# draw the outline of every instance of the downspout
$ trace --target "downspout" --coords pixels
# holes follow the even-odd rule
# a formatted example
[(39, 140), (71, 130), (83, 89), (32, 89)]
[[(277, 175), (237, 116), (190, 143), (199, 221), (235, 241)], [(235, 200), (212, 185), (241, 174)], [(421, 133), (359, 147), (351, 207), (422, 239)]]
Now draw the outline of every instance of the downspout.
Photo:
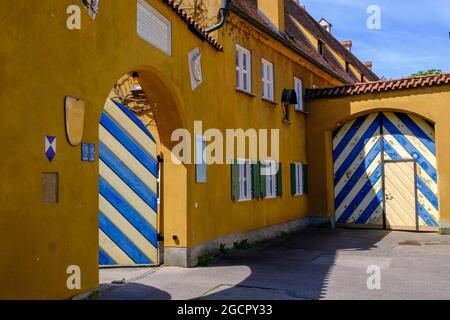
[(221, 7), (219, 11), (219, 15), (218, 16), (220, 20), (219, 21), (217, 24), (209, 28), (205, 29), (206, 34), (207, 33), (210, 33), (222, 28), (226, 21), (226, 17), (227, 18), (230, 11), (231, 4), (231, 0), (222, 0)]

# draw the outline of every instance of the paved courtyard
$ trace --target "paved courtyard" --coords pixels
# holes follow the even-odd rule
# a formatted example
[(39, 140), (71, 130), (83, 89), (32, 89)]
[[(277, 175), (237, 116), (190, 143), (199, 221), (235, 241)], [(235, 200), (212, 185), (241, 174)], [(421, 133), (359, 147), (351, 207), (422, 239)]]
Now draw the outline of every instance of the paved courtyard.
[[(450, 236), (399, 232), (334, 229), (317, 229), (297, 232), (269, 241), (255, 245), (246, 250), (233, 250), (227, 255), (219, 257), (209, 267), (189, 269), (169, 267), (138, 269), (108, 269), (100, 271), (102, 299), (111, 300), (123, 299), (156, 300), (174, 299), (178, 300), (195, 299), (243, 300), (250, 299), (450, 299)], [(381, 272), (381, 290), (369, 290), (367, 284), (369, 266), (377, 266)]]

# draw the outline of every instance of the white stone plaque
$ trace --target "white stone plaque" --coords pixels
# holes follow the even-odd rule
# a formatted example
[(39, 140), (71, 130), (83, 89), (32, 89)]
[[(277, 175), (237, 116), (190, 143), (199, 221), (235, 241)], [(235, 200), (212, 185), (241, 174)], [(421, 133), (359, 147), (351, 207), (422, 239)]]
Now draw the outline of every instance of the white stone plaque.
[(137, 32), (140, 37), (164, 52), (171, 57), (172, 49), (172, 27), (171, 22), (145, 0), (138, 0), (137, 7)]

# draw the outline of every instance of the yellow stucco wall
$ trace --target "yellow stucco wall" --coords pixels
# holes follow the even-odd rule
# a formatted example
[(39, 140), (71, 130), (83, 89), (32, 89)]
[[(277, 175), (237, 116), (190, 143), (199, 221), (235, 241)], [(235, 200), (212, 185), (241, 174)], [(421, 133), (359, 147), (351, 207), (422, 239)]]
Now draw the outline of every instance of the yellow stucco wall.
[(311, 180), (309, 206), (309, 213), (321, 216), (334, 216), (334, 195), (332, 145), (332, 132), (339, 126), (350, 120), (369, 113), (383, 111), (395, 111), (408, 113), (425, 118), (435, 124), (438, 178), (439, 210), (441, 217), (442, 228), (449, 228), (450, 218), (450, 138), (449, 134), (450, 120), (450, 112), (448, 106), (450, 99), (450, 86), (444, 86), (412, 89), (372, 94), (358, 95), (351, 97), (332, 98), (308, 101), (309, 114), (307, 128), (308, 143), (307, 149), (310, 166), (310, 176)]
[[(68, 298), (98, 287), (98, 163), (81, 163), (81, 149), (68, 144), (65, 132), (64, 97), (68, 95), (83, 99), (87, 104), (84, 141), (98, 143), (98, 126), (104, 103), (114, 83), (126, 72), (139, 71), (143, 88), (155, 105), (159, 134), (166, 156), (173, 145), (170, 141), (171, 130), (182, 127), (192, 130), (194, 120), (202, 120), (205, 128), (279, 128), (281, 132), (281, 160), (284, 166), (284, 195), (282, 199), (233, 203), (230, 194), (230, 174), (228, 166), (208, 166), (208, 184), (194, 184), (194, 166), (174, 167), (165, 156), (166, 184), (164, 188), (164, 233), (167, 246), (188, 247), (231, 233), (250, 230), (307, 216), (307, 197), (292, 198), (290, 194), (289, 162), (306, 160), (306, 131), (305, 114), (292, 113), (292, 125), (283, 125), (280, 98), (282, 88), (292, 88), (294, 75), (303, 78), (306, 87), (337, 85), (338, 81), (292, 52), (244, 24), (234, 28), (229, 27), (218, 33), (226, 52), (219, 52), (193, 35), (182, 20), (161, 1), (154, 0), (149, 2), (173, 23), (173, 56), (169, 57), (136, 35), (136, 0), (101, 1), (99, 14), (94, 22), (82, 8), (81, 30), (66, 29), (66, 8), (74, 2), (70, 0), (56, 0), (38, 1), (20, 0), (0, 7), (0, 35), (3, 43), (0, 49), (0, 69), (2, 104), (0, 111), (0, 138), (2, 142), (2, 154), (0, 193), (0, 274), (3, 280), (0, 289), (0, 298)], [(245, 46), (253, 52), (253, 96), (235, 92), (235, 41)], [(261, 101), (260, 62), (261, 56), (275, 63), (276, 81), (275, 93), (277, 105)], [(59, 172), (59, 204), (41, 205), (41, 176), (42, 172)], [(197, 47), (201, 48), (205, 83), (192, 93), (190, 84), (187, 53)], [(79, 265), (82, 273), (82, 290), (68, 291), (66, 268), (71, 265)], [(50, 164), (44, 156), (44, 135), (58, 136), (57, 157)], [(172, 241), (172, 234), (178, 235), (179, 242)], [(194, 202), (198, 202), (199, 208), (194, 210)]]

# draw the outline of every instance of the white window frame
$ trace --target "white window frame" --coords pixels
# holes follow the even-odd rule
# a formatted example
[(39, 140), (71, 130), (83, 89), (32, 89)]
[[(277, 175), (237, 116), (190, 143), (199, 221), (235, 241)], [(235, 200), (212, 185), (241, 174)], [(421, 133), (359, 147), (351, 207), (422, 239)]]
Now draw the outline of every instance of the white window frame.
[(247, 159), (240, 159), (237, 161), (239, 168), (239, 201), (247, 201), (252, 200), (252, 186), (253, 182), (252, 175), (252, 162)]
[(251, 74), (252, 76), (251, 67), (251, 52), (247, 49), (239, 45), (236, 45), (236, 81), (237, 79), (236, 88), (239, 90), (249, 93), (251, 93)]
[(304, 175), (303, 168), (303, 164), (301, 163), (295, 163), (295, 178), (296, 186), (295, 190), (296, 190), (295, 196), (301, 196), (305, 194), (304, 191), (304, 180), (303, 173)]
[(295, 110), (301, 112), (305, 111), (304, 110), (303, 91), (303, 81), (300, 79), (296, 77), (294, 77), (294, 86), (297, 97), (297, 103), (295, 106)]
[(262, 62), (262, 98), (270, 101), (274, 101), (274, 68), (273, 63), (272, 63), (267, 60), (266, 61), (263, 57)]
[(196, 183), (206, 183), (207, 181), (207, 177), (206, 173), (207, 167), (206, 160), (206, 156), (205, 152), (206, 152), (207, 141), (205, 136), (197, 135), (196, 134), (195, 141), (195, 157), (196, 179)]
[(261, 162), (264, 166), (264, 171), (266, 182), (265, 186), (266, 190), (265, 189), (266, 194), (265, 198), (267, 199), (276, 198), (277, 196), (277, 177), (278, 179), (277, 170), (277, 166), (275, 162), (276, 161), (266, 161), (268, 160)]

